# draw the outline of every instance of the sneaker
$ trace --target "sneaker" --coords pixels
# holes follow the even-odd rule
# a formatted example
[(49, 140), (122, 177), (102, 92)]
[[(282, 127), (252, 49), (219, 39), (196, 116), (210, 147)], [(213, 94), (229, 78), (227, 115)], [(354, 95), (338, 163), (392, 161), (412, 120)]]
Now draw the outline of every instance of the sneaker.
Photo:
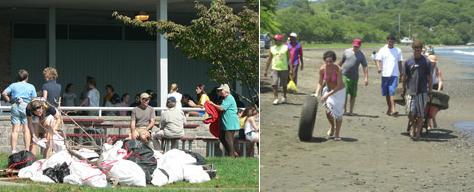
[(273, 105), (277, 105), (278, 103), (278, 99), (276, 99), (273, 101)]
[(284, 96), (280, 101), (280, 103), (286, 103), (286, 99), (287, 100)]
[(11, 154), (13, 154), (17, 153), (17, 150), (13, 150), (12, 149)]

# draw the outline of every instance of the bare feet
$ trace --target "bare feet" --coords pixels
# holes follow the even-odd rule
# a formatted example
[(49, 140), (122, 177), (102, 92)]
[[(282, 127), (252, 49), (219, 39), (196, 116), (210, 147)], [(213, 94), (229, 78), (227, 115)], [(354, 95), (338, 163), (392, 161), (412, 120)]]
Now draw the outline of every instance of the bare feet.
[(329, 128), (327, 132), (327, 136), (332, 137), (334, 136), (334, 129), (333, 128)]

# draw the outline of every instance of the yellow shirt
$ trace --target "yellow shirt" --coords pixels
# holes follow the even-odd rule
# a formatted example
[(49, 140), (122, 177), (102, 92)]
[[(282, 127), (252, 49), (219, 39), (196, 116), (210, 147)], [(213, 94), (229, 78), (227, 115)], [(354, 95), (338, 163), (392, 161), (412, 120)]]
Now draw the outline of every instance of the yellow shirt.
[(284, 44), (283, 44), (279, 46), (276, 45), (271, 47), (270, 52), (271, 50), (272, 58), (272, 69), (278, 71), (283, 71), (288, 70), (288, 46)]

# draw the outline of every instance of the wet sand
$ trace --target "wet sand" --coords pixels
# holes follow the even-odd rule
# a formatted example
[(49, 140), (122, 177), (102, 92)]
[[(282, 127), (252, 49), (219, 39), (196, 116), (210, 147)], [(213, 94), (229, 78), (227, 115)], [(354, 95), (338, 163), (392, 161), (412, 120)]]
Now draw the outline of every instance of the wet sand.
[[(341, 132), (344, 141), (327, 140), (325, 134), (329, 126), (323, 108), (319, 108), (312, 142), (300, 142), (297, 136), (298, 124), (304, 98), (315, 91), (318, 70), (321, 63), (324, 50), (305, 50), (305, 69), (299, 73), (299, 94), (288, 94), (288, 103), (274, 106), (269, 76), (263, 77), (265, 59), (261, 59), (261, 126), (262, 130), (261, 151), (261, 191), (474, 191), (474, 140), (453, 126), (454, 122), (470, 120), (474, 122), (474, 80), (468, 80), (462, 77), (463, 73), (474, 70), (456, 64), (447, 58), (440, 57), (439, 62), (445, 78), (445, 90), (450, 96), (450, 109), (438, 112), (438, 130), (432, 131), (417, 142), (411, 140), (406, 133), (407, 117), (403, 106), (396, 106), (401, 115), (397, 117), (386, 116), (386, 101), (380, 92), (380, 77), (373, 62), (369, 64), (369, 84), (366, 88), (359, 80), (358, 95), (354, 111), (358, 116), (344, 116)], [(413, 54), (408, 47), (403, 47), (405, 59)], [(362, 49), (368, 59), (372, 49)], [(343, 49), (335, 49), (339, 60)]]

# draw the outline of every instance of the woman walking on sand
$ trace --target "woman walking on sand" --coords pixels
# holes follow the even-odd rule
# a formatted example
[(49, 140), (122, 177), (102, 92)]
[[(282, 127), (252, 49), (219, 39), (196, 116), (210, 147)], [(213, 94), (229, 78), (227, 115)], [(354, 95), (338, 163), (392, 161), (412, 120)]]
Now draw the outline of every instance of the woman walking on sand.
[[(342, 124), (342, 119), (344, 110), (344, 106), (346, 91), (343, 84), (342, 77), (341, 68), (335, 64), (336, 58), (336, 54), (332, 51), (326, 51), (323, 55), (324, 64), (320, 67), (319, 72), (319, 78), (317, 86), (315, 95), (317, 97), (321, 96), (321, 100), (326, 109), (326, 115), (329, 122), (330, 126), (327, 133), (330, 138), (334, 137), (334, 141), (340, 141), (340, 131)], [(320, 92), (322, 87), (322, 93)]]

